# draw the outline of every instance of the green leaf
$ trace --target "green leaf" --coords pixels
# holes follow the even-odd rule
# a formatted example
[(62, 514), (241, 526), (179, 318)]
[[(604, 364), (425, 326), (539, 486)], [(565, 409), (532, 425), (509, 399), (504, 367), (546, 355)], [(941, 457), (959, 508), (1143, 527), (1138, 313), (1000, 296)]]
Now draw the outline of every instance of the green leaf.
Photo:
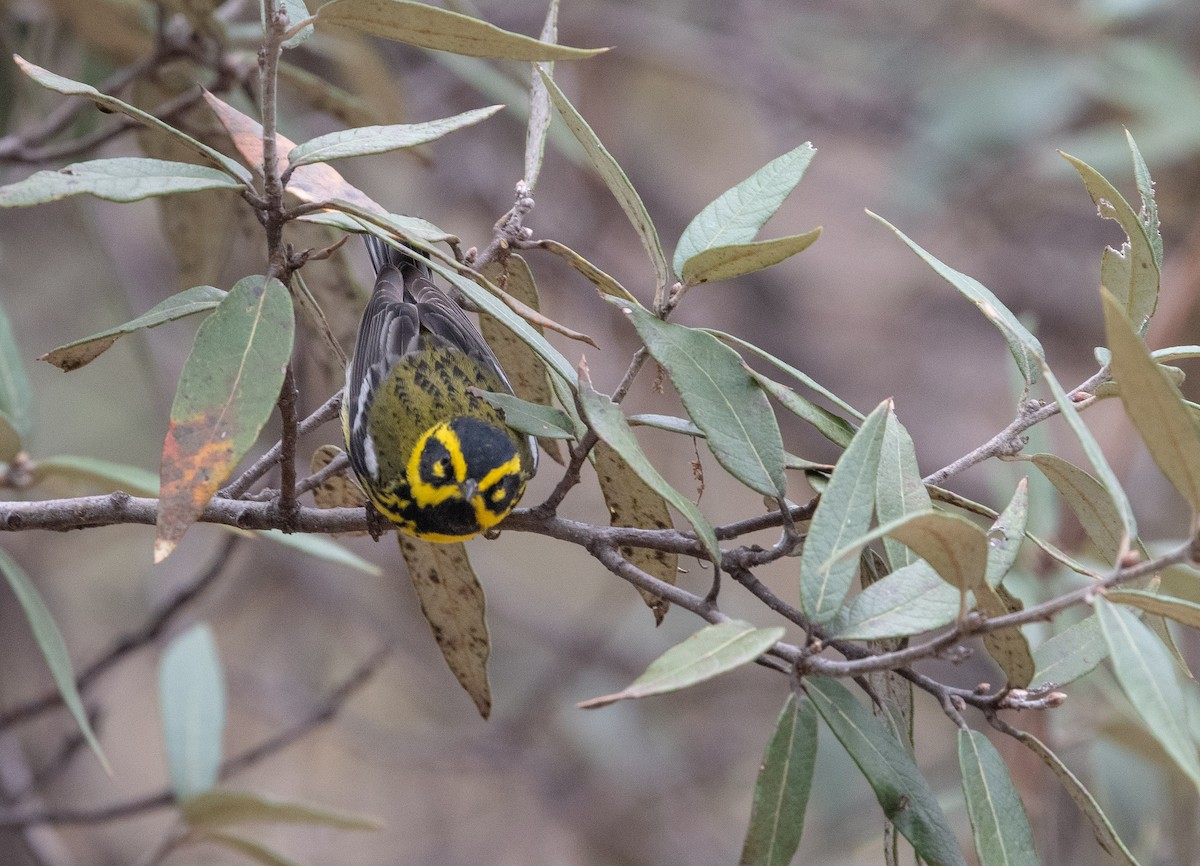
[(1120, 550), (1124, 549), (1138, 535), (1136, 522), (1131, 506), (1123, 488), (1108, 462), (1095, 438), (1083, 422), (1074, 404), (1060, 384), (1048, 365), (1043, 362), (1043, 373), (1064, 419), (1071, 428), (1096, 472), (1099, 480), (1106, 490), (1121, 521), (1124, 535), (1120, 542)]
[[(1182, 345), (1153, 350), (1150, 357), (1160, 364), (1164, 364), (1179, 360), (1200, 357), (1200, 345)], [(1112, 360), (1110, 352), (1108, 360)]]
[(1002, 758), (985, 735), (975, 731), (960, 729), (958, 733), (958, 754), (964, 793), (980, 866), (1036, 866), (1040, 863), (1034, 848), (1031, 829), (1025, 810)]
[(34, 473), (35, 480), (39, 483), (48, 477), (59, 477), (96, 484), (108, 490), (123, 490), (134, 495), (153, 496), (158, 495), (159, 481), (157, 473), (138, 467), (85, 456), (71, 455), (60, 455), (36, 461)]
[[(280, 0), (289, 29), (310, 18), (308, 10), (304, 0)], [(310, 23), (299, 30), (282, 44), (284, 49), (291, 49), (297, 47), (311, 37), (314, 31), (314, 26)]]
[(10, 321), (0, 305), (0, 462), (10, 461), (26, 446), (32, 429), (32, 391), (20, 349), (13, 333)]
[(749, 342), (729, 334), (711, 329), (705, 329), (710, 333), (726, 343), (732, 344), (761, 358), (818, 393), (823, 395), (837, 406), (857, 420), (862, 420), (865, 416), (860, 412), (829, 390), (798, 369)]
[(1056, 455), (1050, 454), (1036, 454), (1029, 459), (1045, 475), (1073, 512), (1087, 535), (1108, 563), (1113, 564), (1119, 554), (1124, 531), (1121, 518), (1107, 489), (1093, 476)]
[(1149, 591), (1130, 589), (1121, 589), (1106, 591), (1105, 598), (1112, 603), (1128, 605), (1144, 611), (1169, 618), (1193, 628), (1200, 628), (1200, 603), (1179, 599)]
[(738, 866), (789, 866), (797, 850), (802, 834), (806, 809), (810, 793), (818, 744), (817, 716), (810, 698), (791, 695), (785, 704), (764, 753), (755, 788), (751, 817)]
[(396, 533), (402, 553), (423, 614), (450, 670), (473, 701), (482, 718), (489, 718), (492, 702), (487, 666), (490, 655), (490, 637), (486, 620), (486, 599), (463, 544), (431, 543), (403, 533)]
[(816, 152), (812, 144), (807, 142), (768, 163), (749, 177), (725, 192), (703, 209), (681, 234), (674, 256), (674, 269), (690, 286), (700, 282), (687, 279), (690, 261), (699, 255), (716, 248), (742, 245), (752, 241), (765, 222), (771, 218), (799, 182)]
[(806, 233), (748, 243), (709, 247), (691, 257), (684, 264), (679, 277), (686, 286), (693, 286), (715, 281), (731, 279), (762, 270), (781, 262), (805, 250), (815, 242), (822, 231), (817, 228)]
[(1152, 735), (1179, 768), (1196, 786), (1200, 787), (1200, 758), (1186, 723), (1184, 696), (1176, 675), (1174, 662), (1168, 650), (1147, 626), (1132, 612), (1099, 598), (1095, 602), (1096, 615), (1109, 650), (1116, 679), (1136, 712), (1144, 722)]
[(708, 444), (719, 463), (736, 478), (764, 496), (779, 497), (786, 493), (785, 460), (781, 433), (767, 397), (748, 371), (740, 356), (705, 331), (662, 321), (643, 308), (615, 300), (632, 322), (650, 353), (666, 370), (692, 419), (705, 432)]
[(286, 533), (277, 529), (257, 530), (258, 535), (263, 538), (321, 560), (332, 563), (345, 566), (364, 573), (377, 576), (381, 574), (380, 566), (361, 557), (342, 546), (332, 539), (322, 536), (303, 533)]
[(1018, 485), (1010, 502), (988, 531), (988, 557), (985, 581), (988, 585), (994, 587), (999, 586), (1016, 561), (1026, 530), (1028, 514), (1028, 478), (1022, 478)]
[(599, 438), (613, 449), (653, 491), (664, 499), (689, 521), (714, 562), (720, 563), (720, 548), (714, 530), (692, 502), (672, 487), (657, 471), (643, 452), (619, 407), (608, 398), (593, 389), (584, 369), (580, 372), (579, 399), (588, 422)]
[(885, 815), (912, 845), (917, 855), (931, 866), (965, 866), (966, 862), (934, 793), (901, 743), (892, 736), (883, 722), (864, 709), (847, 689), (835, 680), (821, 677), (805, 678), (803, 685), (821, 716), (871, 785)]
[(837, 638), (867, 640), (910, 636), (933, 630), (953, 622), (960, 612), (961, 598), (956, 589), (947, 584), (928, 563), (919, 560), (898, 570), (867, 587), (854, 598), (846, 610), (833, 621), (832, 630)]
[(320, 136), (298, 145), (288, 153), (287, 159), (291, 167), (351, 157), (376, 154), (412, 147), (434, 141), (449, 133), (478, 123), (494, 115), (506, 106), (494, 105), (489, 107), (468, 111), (451, 117), (420, 123), (362, 127), (338, 131)]
[(592, 166), (604, 182), (628, 218), (648, 255), (654, 271), (656, 284), (655, 307), (660, 307), (669, 278), (669, 273), (665, 255), (657, 231), (643, 202), (619, 164), (605, 148), (599, 138), (546, 72), (539, 68), (539, 73), (556, 108), (569, 129), (583, 147)]
[(1038, 380), (1039, 364), (1046, 356), (1039, 341), (999, 300), (992, 292), (976, 279), (951, 268), (934, 257), (881, 217), (868, 211), (869, 215), (891, 230), (939, 275), (979, 308), (984, 315), (1000, 330), (1026, 383), (1032, 385)]
[(870, 522), (875, 502), (875, 479), (878, 469), (883, 434), (891, 402), (885, 400), (868, 417), (839, 459), (814, 514), (804, 548), (800, 572), (802, 608), (810, 618), (819, 623), (831, 621), (841, 607), (857, 570), (857, 558), (834, 558), (834, 554), (842, 550), (848, 542), (864, 535)]
[(377, 819), (341, 813), (305, 804), (271, 799), (255, 793), (217, 789), (210, 789), (181, 799), (179, 803), (180, 811), (191, 828), (213, 830), (250, 823), (305, 825), (346, 830), (379, 830), (382, 825)]
[(1155, 264), (1161, 269), (1163, 258), (1163, 244), (1153, 182), (1149, 170), (1131, 133), (1125, 128), (1125, 135), (1133, 163), (1134, 173), (1142, 204), (1138, 216), (1146, 231)]
[(111, 96), (102, 93), (90, 85), (75, 81), (53, 73), (14, 55), (14, 60), (24, 73), (45, 88), (68, 95), (82, 96), (107, 109), (126, 115), (141, 124), (169, 135), (247, 186), (252, 188), (252, 175), (247, 168), (236, 161), (148, 113)]
[(65, 371), (72, 371), (89, 363), (109, 348), (121, 337), (139, 330), (155, 327), (166, 322), (214, 309), (226, 295), (226, 291), (210, 286), (196, 286), (167, 298), (140, 316), (128, 322), (56, 348), (41, 356), (38, 360), (44, 360)]
[(1193, 514), (1200, 509), (1200, 431), (1184, 403), (1181, 393), (1154, 361), (1126, 316), (1118, 299), (1101, 288), (1109, 347), (1112, 351), (1112, 371), (1120, 389), (1120, 397), (1130, 418), (1159, 469), (1192, 506)]
[(903, 544), (928, 563), (945, 581), (959, 590), (964, 599), (967, 592), (976, 588), (984, 581), (988, 555), (987, 539), (982, 530), (969, 519), (951, 512), (928, 511), (904, 515), (848, 542), (832, 554), (824, 569), (837, 560), (854, 560), (865, 546), (876, 539), (890, 536)]
[(545, 362), (547, 369), (557, 374), (569, 385), (574, 385), (577, 379), (575, 370), (565, 358), (535, 328), (514, 312), (494, 295), (474, 281), (465, 277), (436, 261), (431, 260), (430, 265), (433, 271), (449, 281), (482, 311), (488, 313), (515, 334)]
[(192, 164), (145, 158), (120, 157), (73, 164), (62, 169), (40, 171), (21, 181), (0, 188), (0, 207), (24, 207), (56, 201), (75, 195), (87, 194), (110, 201), (126, 203), (151, 197), (214, 189), (241, 189), (241, 184), (220, 170)]
[[(878, 472), (876, 479), (876, 513), (880, 524), (887, 524), (908, 514), (929, 511), (932, 507), (932, 502), (922, 480), (912, 439), (893, 411), (889, 411), (882, 439)], [(898, 541), (888, 537), (883, 540), (889, 563), (894, 571), (917, 560), (916, 555)]]
[(501, 29), (478, 19), (422, 3), (405, 0), (332, 0), (320, 7), (317, 13), (318, 24), (335, 24), (412, 45), (466, 56), (525, 61), (566, 60), (587, 58), (609, 50), (605, 48), (583, 49), (545, 43), (533, 38)]
[[(534, 190), (540, 173), (551, 117), (549, 94), (544, 81), (535, 66), (531, 71), (529, 95), (529, 116), (527, 126), (524, 159), (524, 180), (531, 194)], [(557, 44), (557, 27), (559, 11), (559, 0), (551, 0), (540, 36), (540, 41), (550, 44)], [(547, 61), (542, 65), (546, 75), (553, 77), (553, 62)]]
[(74, 672), (66, 644), (49, 610), (33, 583), (24, 571), (6, 551), (0, 549), (0, 571), (14, 594), (30, 627), (36, 642), (49, 668), (58, 691), (89, 746), (106, 771), (111, 775), (112, 770), (88, 719), (88, 715), (76, 685)]
[(651, 664), (642, 675), (621, 691), (581, 702), (576, 706), (587, 709), (602, 707), (620, 700), (641, 698), (681, 690), (753, 661), (762, 655), (784, 636), (786, 630), (782, 627), (756, 628), (748, 623), (735, 620), (705, 627), (666, 652)]
[(1037, 738), (1025, 731), (1017, 731), (1016, 738), (1037, 755), (1056, 776), (1088, 822), (1098, 845), (1111, 857), (1130, 866), (1139, 866), (1138, 862), (1120, 839), (1099, 805), (1088, 790), (1061, 760)]
[(1101, 217), (1117, 221), (1128, 236), (1120, 251), (1107, 246), (1102, 254), (1101, 271), (1101, 283), (1114, 297), (1125, 316), (1134, 323), (1139, 336), (1144, 333), (1157, 305), (1159, 288), (1159, 266), (1145, 225), (1134, 210), (1112, 184), (1087, 164), (1063, 152), (1061, 155), (1073, 165), (1079, 173)]
[(630, 303), (639, 304), (640, 302), (614, 278), (573, 250), (557, 241), (549, 240), (538, 241), (539, 247), (558, 256), (595, 286), (600, 294), (620, 298)]
[(1066, 685), (1087, 674), (1108, 656), (1108, 648), (1095, 615), (1091, 615), (1050, 638), (1035, 649), (1034, 654), (1036, 670), (1031, 682), (1040, 684), (1051, 683), (1058, 685)]
[(273, 411), (292, 351), (294, 320), (290, 293), (278, 280), (254, 276), (241, 279), (200, 326), (179, 380), (162, 453), (161, 484), (154, 555), (156, 563), (166, 558), (254, 442)]
[(562, 439), (574, 439), (573, 425), (569, 417), (561, 410), (554, 407), (528, 402), (507, 393), (476, 391), (484, 400), (504, 413), (505, 423), (516, 431), (541, 438)]
[(754, 370), (747, 368), (750, 374), (762, 389), (790, 412), (811, 425), (826, 438), (843, 448), (847, 446), (854, 436), (854, 429), (847, 421), (822, 407), (815, 404), (792, 389)]
[(704, 437), (704, 432), (688, 419), (652, 413), (645, 413), (629, 416), (627, 420), (631, 426), (644, 426), (689, 436)]
[(159, 667), (159, 692), (165, 743), (172, 786), (176, 798), (181, 801), (211, 789), (218, 779), (223, 750), (222, 741), (226, 721), (225, 686), (221, 664), (211, 630), (206, 623), (194, 626), (173, 640), (164, 652)]

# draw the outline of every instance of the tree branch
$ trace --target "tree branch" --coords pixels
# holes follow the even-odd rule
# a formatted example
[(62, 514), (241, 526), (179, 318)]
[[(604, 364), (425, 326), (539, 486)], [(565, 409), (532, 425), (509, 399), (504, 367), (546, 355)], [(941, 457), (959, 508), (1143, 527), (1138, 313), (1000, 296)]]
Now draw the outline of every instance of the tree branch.
[[(369, 682), (382, 665), (390, 651), (390, 646), (385, 646), (373, 653), (306, 715), (276, 735), (226, 760), (221, 767), (220, 778), (224, 779), (260, 762), (282, 750), (318, 727), (332, 720), (353, 695)], [(133, 817), (145, 812), (174, 805), (175, 799), (172, 791), (165, 789), (122, 802), (91, 809), (67, 808), (32, 811), (27, 809), (0, 810), (0, 828), (18, 828), (41, 824), (95, 824)]]

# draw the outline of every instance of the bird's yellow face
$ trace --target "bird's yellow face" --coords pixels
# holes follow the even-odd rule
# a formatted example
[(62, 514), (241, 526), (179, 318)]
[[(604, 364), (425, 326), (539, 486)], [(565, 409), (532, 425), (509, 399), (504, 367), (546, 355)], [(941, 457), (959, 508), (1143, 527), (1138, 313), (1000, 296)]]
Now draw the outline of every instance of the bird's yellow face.
[(527, 480), (516, 445), (507, 430), (477, 418), (462, 416), (429, 428), (416, 441), (405, 474), (411, 501), (411, 532), (430, 541), (446, 542), (465, 540), (494, 526), (510, 513), (522, 494)]

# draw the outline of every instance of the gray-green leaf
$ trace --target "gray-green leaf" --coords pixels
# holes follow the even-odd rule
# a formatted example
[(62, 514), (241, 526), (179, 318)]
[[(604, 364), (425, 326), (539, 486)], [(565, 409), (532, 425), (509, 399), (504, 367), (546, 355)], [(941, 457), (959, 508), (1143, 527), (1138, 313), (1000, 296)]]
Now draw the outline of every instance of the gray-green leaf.
[[(910, 436), (893, 411), (889, 412), (882, 439), (878, 474), (876, 480), (876, 511), (879, 522), (885, 524), (909, 514), (931, 510), (932, 503), (918, 467), (914, 445)], [(918, 558), (908, 548), (891, 537), (883, 539), (888, 560), (893, 570), (906, 566)]]
[(744, 180), (722, 194), (699, 213), (683, 232), (676, 247), (674, 258), (674, 269), (689, 285), (705, 280), (687, 280), (688, 262), (699, 255), (715, 248), (745, 244), (752, 241), (765, 222), (771, 218), (799, 182), (816, 152), (811, 143), (806, 143), (773, 160)]
[(586, 375), (580, 375), (579, 399), (588, 422), (599, 438), (613, 449), (653, 491), (662, 497), (688, 520), (713, 561), (720, 562), (720, 548), (715, 532), (692, 501), (674, 489), (658, 472), (643, 452), (620, 408), (607, 397), (595, 391)]
[(730, 621), (705, 627), (666, 652), (656, 660), (630, 685), (618, 692), (580, 702), (579, 707), (588, 709), (602, 707), (620, 700), (640, 698), (679, 690), (699, 683), (755, 660), (782, 638), (785, 632), (783, 627), (757, 628), (743, 621)]
[(855, 597), (847, 609), (832, 623), (837, 638), (867, 640), (910, 636), (939, 628), (953, 621), (960, 612), (961, 601), (959, 592), (944, 581), (928, 563), (918, 560), (869, 585)]
[(301, 803), (274, 800), (252, 792), (213, 789), (182, 799), (179, 805), (184, 818), (190, 827), (211, 830), (250, 823), (261, 824), (295, 824), (326, 827), (344, 830), (376, 830), (382, 826), (377, 819), (345, 814)]
[(755, 788), (751, 817), (738, 866), (787, 866), (791, 863), (802, 836), (805, 813), (810, 792), (818, 743), (817, 716), (810, 698), (791, 695), (785, 704), (764, 754)]
[(679, 276), (684, 285), (693, 286), (709, 282), (730, 279), (763, 270), (803, 251), (813, 244), (822, 232), (817, 228), (805, 233), (740, 244), (732, 244), (707, 248), (688, 259), (683, 266)]
[(1079, 173), (1101, 217), (1118, 221), (1128, 238), (1119, 251), (1107, 246), (1102, 254), (1101, 269), (1101, 283), (1118, 301), (1123, 312), (1134, 325), (1137, 333), (1143, 334), (1157, 305), (1159, 289), (1159, 265), (1145, 224), (1116, 188), (1100, 174), (1081, 160), (1063, 153), (1063, 157), (1071, 163)]
[(111, 768), (88, 719), (87, 713), (75, 683), (75, 676), (66, 644), (49, 610), (32, 582), (20, 566), (4, 551), (0, 549), (0, 571), (12, 590), (33, 633), (36, 642), (49, 668), (59, 693), (91, 749), (107, 772), (111, 773)]
[(1112, 351), (1112, 371), (1120, 389), (1120, 397), (1130, 418), (1159, 469), (1192, 506), (1193, 512), (1200, 511), (1200, 431), (1187, 408), (1179, 389), (1154, 361), (1126, 315), (1119, 300), (1102, 287), (1102, 294), (1109, 347)]
[(820, 623), (831, 621), (841, 607), (857, 570), (857, 557), (834, 557), (850, 542), (864, 535), (870, 522), (875, 502), (875, 481), (884, 429), (891, 402), (885, 400), (868, 417), (839, 459), (812, 519), (802, 558), (800, 574), (802, 607), (811, 619)]
[(916, 854), (932, 866), (965, 866), (966, 862), (935, 794), (918, 769), (904, 746), (891, 735), (884, 722), (865, 709), (843, 685), (833, 679), (813, 677), (804, 680), (804, 687), (823, 719), (862, 772), (874, 791), (885, 815), (913, 846)]
[(25, 447), (32, 429), (32, 390), (17, 341), (14, 336), (10, 322), (2, 306), (0, 306), (0, 462), (8, 462)]
[(179, 636), (164, 650), (159, 669), (159, 691), (164, 737), (172, 786), (176, 798), (181, 800), (210, 790), (217, 782), (223, 751), (223, 735), (226, 719), (224, 677), (212, 633), (208, 625), (201, 622)]
[(1040, 363), (1046, 355), (1039, 341), (999, 300), (992, 292), (976, 279), (951, 268), (927, 252), (895, 227), (878, 215), (868, 212), (873, 217), (890, 229), (937, 273), (980, 309), (983, 314), (1001, 331), (1012, 355), (1026, 383), (1032, 385), (1037, 381), (1040, 371)]
[(1196, 786), (1200, 787), (1200, 757), (1197, 753), (1197, 747), (1189, 732), (1185, 716), (1186, 706), (1181, 688), (1176, 676), (1175, 663), (1167, 649), (1153, 632), (1130, 611), (1098, 597), (1095, 603), (1096, 615), (1109, 650), (1115, 675), (1136, 713), (1142, 718), (1151, 734), (1173, 760), (1175, 764)]
[(960, 729), (958, 733), (958, 754), (964, 795), (981, 866), (1036, 866), (1040, 863), (1034, 848), (1031, 828), (1023, 805), (1001, 757), (985, 735), (975, 731)]
[(651, 354), (665, 369), (693, 420), (706, 434), (708, 445), (720, 464), (736, 478), (764, 496), (779, 497), (786, 493), (785, 465), (786, 459), (779, 427), (766, 395), (748, 371), (739, 355), (705, 331), (662, 321), (643, 308), (612, 299), (630, 319)]
[(434, 141), (454, 131), (481, 122), (503, 109), (504, 105), (495, 105), (469, 111), (450, 117), (420, 123), (362, 127), (339, 131), (320, 136), (298, 145), (289, 152), (287, 159), (292, 167), (313, 163), (326, 162), (343, 158), (383, 153), (398, 149), (412, 147)]
[(21, 181), (0, 188), (0, 207), (23, 207), (57, 201), (70, 196), (86, 194), (114, 202), (127, 203), (151, 197), (215, 189), (240, 189), (243, 185), (223, 171), (199, 165), (146, 158), (118, 157), (77, 163), (58, 170), (42, 170)]
[(588, 58), (609, 49), (583, 49), (545, 43), (527, 36), (504, 30), (481, 20), (423, 3), (406, 0), (332, 0), (320, 7), (317, 13), (318, 23), (335, 24), (397, 41), (466, 56), (525, 61), (566, 60)]
[(227, 292), (211, 286), (197, 286), (171, 296), (162, 301), (140, 316), (126, 323), (56, 348), (39, 358), (67, 371), (75, 370), (89, 363), (109, 348), (121, 337), (138, 330), (155, 327), (166, 322), (214, 309), (225, 296)]
[(622, 168), (604, 146), (596, 134), (549, 75), (539, 68), (539, 73), (556, 108), (569, 129), (583, 147), (591, 164), (609, 189), (631, 223), (650, 259), (655, 274), (656, 286), (656, 305), (662, 298), (669, 279), (667, 262), (657, 231), (644, 204)]
[(517, 431), (540, 438), (561, 439), (571, 439), (575, 436), (571, 419), (561, 410), (555, 407), (532, 403), (506, 393), (478, 391), (479, 395), (489, 403), (503, 412), (506, 425)]

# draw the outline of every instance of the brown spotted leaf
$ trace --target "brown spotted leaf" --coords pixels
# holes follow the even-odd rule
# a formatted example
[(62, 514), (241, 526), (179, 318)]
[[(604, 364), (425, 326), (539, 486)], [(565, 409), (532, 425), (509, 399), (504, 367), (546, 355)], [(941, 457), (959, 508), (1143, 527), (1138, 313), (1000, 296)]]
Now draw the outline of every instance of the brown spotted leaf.
[[(347, 465), (346, 469), (328, 476), (311, 491), (316, 507), (324, 509), (342, 507), (362, 507), (366, 505), (367, 499), (361, 488), (350, 476)], [(321, 446), (314, 451), (310, 461), (310, 472), (314, 475), (322, 470), (334, 460), (344, 455), (344, 451), (336, 445), (328, 444)], [(339, 535), (357, 536), (366, 535), (365, 531), (335, 533)]]
[[(988, 653), (1006, 675), (1008, 688), (1027, 688), (1032, 680), (1036, 667), (1028, 640), (1018, 628), (1014, 627), (984, 634), (982, 639)], [(1024, 605), (1002, 585), (992, 586), (985, 581), (975, 587), (975, 596), (978, 607), (989, 619), (1022, 610)]]
[[(594, 464), (605, 501), (609, 511), (612, 525), (653, 529), (672, 529), (673, 524), (666, 501), (644, 482), (615, 450), (603, 442), (598, 442), (593, 452)], [(627, 561), (651, 575), (671, 585), (675, 585), (678, 569), (678, 558), (676, 554), (644, 548), (623, 547), (620, 552)], [(655, 618), (656, 624), (661, 624), (669, 606), (665, 600), (650, 592), (639, 590)]]
[(163, 449), (154, 561), (165, 559), (253, 443), (273, 411), (292, 350), (294, 322), (291, 298), (286, 288), (277, 280), (254, 276), (240, 280), (200, 327), (178, 384)]
[(446, 544), (431, 543), (402, 533), (397, 533), (402, 553), (423, 614), (450, 670), (474, 702), (482, 717), (488, 718), (491, 710), (491, 697), (487, 668), (490, 651), (490, 641), (486, 620), (486, 601), (483, 589), (475, 575), (464, 545), (460, 543)]
[[(544, 364), (528, 345), (491, 315), (480, 314), (480, 326), (484, 338), (495, 352), (517, 396), (530, 402), (548, 406), (553, 404), (553, 394)], [(517, 255), (510, 255), (505, 262), (493, 261), (482, 269), (481, 275), (534, 311), (540, 310), (538, 291), (533, 275), (524, 259)], [(558, 440), (539, 437), (540, 449), (559, 464), (563, 464), (562, 447)], [(540, 334), (544, 330), (537, 322), (530, 323)]]

